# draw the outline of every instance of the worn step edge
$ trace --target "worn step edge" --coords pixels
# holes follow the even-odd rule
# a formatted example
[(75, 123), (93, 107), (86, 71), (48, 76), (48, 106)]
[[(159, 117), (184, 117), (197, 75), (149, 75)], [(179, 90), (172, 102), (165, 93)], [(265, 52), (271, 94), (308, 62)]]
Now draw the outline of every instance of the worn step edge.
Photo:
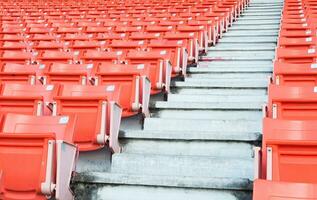
[(151, 109), (178, 109), (185, 110), (189, 109), (194, 110), (192, 109), (199, 110), (256, 110), (261, 111), (262, 109), (262, 105), (265, 103), (259, 102), (208, 102), (182, 102), (178, 101), (176, 102), (159, 102), (151, 103), (150, 106)]
[(210, 85), (198, 83), (191, 82), (191, 83), (180, 82), (176, 82), (172, 84), (171, 83), (171, 87), (189, 88), (223, 88), (221, 89), (230, 88), (235, 88), (246, 89), (250, 88), (251, 89), (267, 89), (267, 85), (248, 85), (250, 86), (242, 85)]
[(163, 131), (137, 131), (120, 131), (119, 137), (122, 139), (143, 139), (152, 140), (156, 139), (161, 140), (175, 140), (182, 141), (180, 140), (187, 141), (199, 140), (206, 141), (233, 141), (250, 142), (261, 141), (263, 135), (259, 132), (227, 132), (219, 134), (219, 132), (213, 132), (209, 131), (203, 132), (195, 131), (197, 132), (187, 131), (189, 132), (183, 131), (175, 131), (171, 132)]
[(253, 182), (251, 180), (242, 178), (216, 178), (210, 177), (206, 178), (202, 177), (171, 176), (157, 176), (124, 174), (112, 173), (92, 172), (78, 173), (74, 178), (74, 182), (100, 184), (128, 185), (153, 186), (171, 187), (182, 188), (191, 188), (210, 189), (233, 190), (244, 190), (251, 191)]

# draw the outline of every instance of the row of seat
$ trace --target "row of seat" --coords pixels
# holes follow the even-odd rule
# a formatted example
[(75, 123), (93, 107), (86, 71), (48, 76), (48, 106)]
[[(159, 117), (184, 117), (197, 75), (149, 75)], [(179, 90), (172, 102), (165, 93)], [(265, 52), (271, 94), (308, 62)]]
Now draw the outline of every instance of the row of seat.
[(264, 110), (262, 148), (256, 148), (256, 152), (254, 192), (253, 200), (258, 200), (281, 199), (285, 200), (304, 199), (317, 199), (317, 176), (315, 172), (317, 168), (317, 137), (316, 133), (317, 129), (317, 114), (316, 110), (317, 106), (317, 90), (316, 85), (317, 81), (316, 60), (317, 56), (316, 41), (316, 28), (315, 23), (316, 1), (312, 0), (285, 0), (281, 22), (277, 49), (274, 63), (273, 74), (268, 90), (268, 104)]
[(184, 0), (159, 1), (153, 0), (110, 1), (106, 0), (91, 1), (79, 0), (64, 1), (56, 0), (49, 1), (37, 0), (5, 0), (0, 2), (0, 148), (0, 199), (11, 200), (34, 200), (50, 198), (65, 200), (74, 199), (69, 186), (72, 174), (75, 170), (78, 152), (95, 150), (108, 146), (114, 152), (120, 152), (121, 148), (118, 142), (118, 136), (121, 119), (142, 113), (145, 116), (149, 116), (149, 103), (150, 95), (169, 92), (171, 77), (186, 76), (187, 64), (194, 64), (209, 45), (215, 44), (225, 30), (247, 5), (248, 0), (204, 0), (200, 1)]

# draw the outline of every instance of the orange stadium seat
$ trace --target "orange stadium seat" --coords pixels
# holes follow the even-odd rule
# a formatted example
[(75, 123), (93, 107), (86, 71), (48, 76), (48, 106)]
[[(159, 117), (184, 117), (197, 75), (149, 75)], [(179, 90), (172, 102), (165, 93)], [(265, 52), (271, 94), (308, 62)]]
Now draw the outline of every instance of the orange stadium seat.
[(95, 86), (69, 85), (62, 85), (57, 96), (55, 95), (52, 109), (53, 111), (53, 115), (76, 115), (77, 117), (74, 134), (74, 143), (78, 145), (80, 151), (85, 151), (102, 148), (107, 142), (114, 152), (120, 152), (120, 148), (118, 142), (118, 135), (122, 109), (114, 102), (108, 99), (117, 98), (113, 95), (121, 95), (116, 90), (120, 89), (120, 87), (112, 84), (113, 85)]
[(72, 144), (72, 140), (74, 131), (74, 126), (77, 118), (68, 116), (35, 116), (15, 114), (7, 114), (4, 119), (0, 135), (0, 188), (0, 199), (45, 199), (46, 196), (51, 196), (57, 199), (71, 199), (73, 196), (69, 186), (72, 173), (74, 169), (77, 156), (77, 147)]
[(91, 75), (91, 71), (93, 67), (93, 64), (73, 64), (57, 63), (53, 63), (48, 66), (47, 66), (43, 69), (43, 73), (42, 82), (45, 84), (49, 83), (50, 84), (58, 83), (61, 84), (80, 84), (85, 85), (89, 84), (89, 82)]

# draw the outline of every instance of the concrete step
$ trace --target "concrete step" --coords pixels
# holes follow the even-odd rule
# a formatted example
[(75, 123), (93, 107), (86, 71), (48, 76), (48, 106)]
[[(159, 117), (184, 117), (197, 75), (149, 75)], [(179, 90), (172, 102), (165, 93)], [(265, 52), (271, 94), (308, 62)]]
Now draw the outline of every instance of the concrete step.
[(232, 28), (236, 26), (240, 27), (242, 25), (248, 26), (249, 25), (253, 26), (260, 25), (258, 26), (266, 25), (264, 26), (271, 25), (278, 25), (280, 24), (279, 19), (280, 21), (280, 17), (268, 16), (264, 17), (266, 18), (262, 17), (248, 17), (248, 19), (246, 20), (241, 20), (241, 19), (236, 22), (235, 22), (234, 26), (230, 27)]
[(226, 102), (235, 103), (251, 102), (263, 104), (267, 100), (267, 96), (255, 96), (255, 95), (250, 98), (250, 96), (234, 95), (205, 95), (203, 99), (199, 96), (195, 95), (174, 94), (173, 94), (169, 94), (168, 97), (168, 102), (178, 102), (199, 103), (197, 102), (206, 103), (228, 103)]
[(230, 31), (247, 30), (253, 31), (254, 30), (262, 30), (264, 31), (269, 30), (273, 32), (274, 30), (275, 32), (279, 30), (279, 25), (236, 25), (238, 26), (233, 26), (229, 28)]
[(246, 69), (252, 68), (255, 70), (258, 68), (271, 68), (271, 71), (273, 65), (271, 60), (267, 61), (241, 61), (237, 60), (233, 61), (225, 61), (217, 60), (219, 61), (209, 62), (202, 62), (204, 61), (199, 62), (198, 67), (194, 68), (194, 67), (189, 68), (189, 72), (193, 72), (206, 69), (222, 70), (226, 70), (228, 68), (232, 68), (241, 69), (248, 68)]
[(144, 130), (169, 131), (204, 131), (209, 130), (215, 132), (219, 132), (219, 133), (228, 131), (229, 132), (243, 132), (248, 133), (261, 132), (261, 121), (230, 120), (206, 120), (198, 119), (200, 120), (184, 119), (174, 119), (152, 118), (146, 118), (144, 125)]
[(185, 156), (153, 154), (141, 154), (123, 153), (121, 154), (113, 154), (112, 160), (111, 173), (136, 174), (145, 175), (178, 176), (207, 177), (214, 178), (212, 177), (221, 178), (244, 178), (252, 180), (253, 178), (253, 168), (252, 164), (253, 160), (251, 157), (246, 159), (242, 158), (231, 158), (204, 156)]
[(202, 59), (215, 58), (226, 60), (234, 60), (238, 59), (243, 60), (269, 60), (274, 58), (275, 54), (274, 52), (270, 51), (266, 51), (256, 50), (252, 51), (248, 50), (244, 51), (222, 51), (215, 50), (211, 51), (208, 51), (207, 55)]
[(266, 88), (251, 88), (253, 89), (245, 88), (205, 88), (191, 87), (193, 88), (185, 87), (176, 87), (178, 88), (173, 87), (172, 90), (173, 94), (181, 94), (200, 95), (245, 95), (252, 96), (263, 95), (267, 95), (267, 92)]
[[(229, 112), (226, 110), (198, 110), (200, 109), (192, 110), (176, 110), (172, 108), (167, 108), (163, 109), (160, 109), (151, 115), (154, 117), (158, 118), (177, 119), (204, 119), (215, 120), (220, 119), (241, 120), (261, 120), (262, 118), (262, 112), (259, 110), (232, 110)], [(252, 96), (248, 97), (252, 99)], [(185, 95), (180, 95), (183, 96)]]
[[(240, 44), (235, 43), (231, 44), (219, 42), (216, 46), (210, 47), (209, 50), (216, 49), (222, 50), (228, 48), (239, 48), (243, 50), (244, 49), (249, 48), (253, 48), (253, 51), (255, 47), (254, 44), (251, 44), (247, 43), (242, 45)], [(271, 48), (268, 50), (274, 50), (276, 46), (276, 43), (272, 42), (273, 43), (264, 43), (260, 45), (262, 46), (258, 46), (258, 50), (261, 50), (261, 48)]]
[(258, 66), (250, 67), (244, 67), (240, 68), (236, 67), (219, 67), (221, 66), (216, 67), (211, 66), (209, 67), (190, 68), (189, 70), (190, 74), (189, 77), (195, 77), (192, 75), (201, 75), (208, 74), (207, 76), (212, 73), (216, 74), (235, 73), (242, 73), (242, 74), (246, 73), (250, 74), (255, 73), (259, 73), (270, 74), (272, 71), (272, 67), (256, 67)]
[(270, 75), (271, 77), (271, 73), (259, 72), (254, 73), (246, 72), (238, 71), (240, 72), (231, 73), (233, 72), (221, 73), (197, 73), (189, 75), (190, 76), (185, 79), (186, 81), (189, 79), (197, 79), (201, 80), (210, 79), (258, 79), (256, 80), (261, 79), (267, 80)]
[(240, 44), (229, 46), (228, 43), (222, 43), (222, 46), (221, 44), (213, 47), (209, 47), (208, 50), (209, 51), (244, 51), (274, 51), (275, 49), (275, 45), (267, 45), (265, 44), (258, 47), (253, 45), (245, 45), (247, 46), (239, 45)]
[[(254, 80), (250, 79), (246, 80), (237, 80), (225, 79), (222, 79), (218, 80), (208, 80), (202, 81), (202, 80), (183, 82), (176, 82), (172, 84), (177, 87), (197, 88), (266, 88), (268, 84), (268, 80)], [(193, 79), (188, 79), (191, 80), (195, 80)]]
[(160, 140), (136, 139), (121, 139), (120, 141), (123, 146), (123, 153), (133, 154), (152, 155), (157, 155), (180, 156), (204, 156), (215, 157), (232, 158), (251, 159), (253, 154), (253, 145), (249, 143), (245, 142), (227, 141), (214, 141), (210, 140), (204, 141), (200, 141), (198, 140), (189, 142), (185, 140), (181, 140), (177, 141), (173, 140)]
[(222, 38), (220, 43), (238, 43), (247, 44), (251, 43), (255, 45), (261, 46), (262, 43), (276, 43), (277, 41), (277, 34), (274, 33), (262, 35), (264, 34), (260, 33), (260, 35), (254, 35), (258, 37), (249, 37), (252, 35), (249, 35), (246, 33), (243, 34), (233, 34), (230, 38), (227, 34)]
[(157, 102), (153, 105), (150, 106), (151, 108), (156, 109), (173, 109), (194, 110), (225, 110), (229, 111), (236, 110), (261, 110), (262, 106), (263, 106), (263, 102), (255, 102), (251, 100), (250, 100), (246, 102), (236, 102), (233, 100), (231, 101), (229, 100), (225, 102), (187, 102), (184, 100), (185, 101), (181, 101)]
[(273, 12), (267, 11), (269, 12), (246, 12), (241, 14), (241, 18), (245, 18), (247, 21), (247, 18), (245, 17), (252, 16), (260, 16), (264, 15), (269, 16), (280, 16), (281, 14), (281, 12)]
[(131, 130), (127, 131), (121, 131), (119, 135), (120, 138), (133, 140), (137, 139), (144, 140), (169, 140), (186, 141), (189, 143), (195, 141), (232, 141), (239, 142), (237, 141), (253, 143), (261, 140), (262, 136), (261, 132), (237, 132), (231, 131), (222, 132), (222, 134), (218, 134), (220, 132), (207, 130), (201, 131), (169, 131), (149, 130), (151, 131), (143, 130)]
[[(197, 199), (202, 200), (230, 200), (251, 199), (251, 192), (249, 191), (252, 186), (252, 182), (247, 179), (217, 178), (196, 178), (190, 177), (168, 176), (139, 175), (115, 173), (86, 173), (76, 177), (76, 181), (80, 183), (75, 192), (77, 199), (84, 200), (88, 199), (101, 200), (150, 200), (182, 200), (186, 199), (191, 200)], [(87, 187), (90, 183), (94, 184), (94, 187)]]
[(256, 30), (252, 31), (246, 30), (232, 30), (232, 31), (225, 33), (227, 34), (223, 37), (239, 37), (243, 36), (252, 37), (267, 36), (274, 37), (276, 41), (276, 37), (278, 36), (278, 30)]

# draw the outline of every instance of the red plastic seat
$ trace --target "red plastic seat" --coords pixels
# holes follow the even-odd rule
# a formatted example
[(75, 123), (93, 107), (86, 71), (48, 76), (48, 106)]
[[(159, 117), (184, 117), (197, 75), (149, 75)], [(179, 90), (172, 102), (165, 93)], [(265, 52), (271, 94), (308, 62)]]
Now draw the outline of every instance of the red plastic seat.
[(125, 64), (117, 65), (101, 64), (96, 68), (95, 73), (95, 82), (97, 85), (112, 84), (116, 84), (120, 85), (120, 91), (121, 93), (120, 98), (117, 102), (119, 103), (123, 110), (123, 117), (125, 117), (137, 114), (142, 108), (142, 111), (145, 116), (149, 116), (149, 101), (151, 89), (150, 76), (156, 81), (157, 75), (155, 69), (149, 66), (141, 65), (123, 65)]
[(208, 44), (208, 36), (207, 31), (203, 25), (197, 26), (184, 25), (180, 25), (177, 27), (177, 31), (178, 31), (181, 33), (194, 33), (196, 38), (198, 39), (198, 43), (199, 47), (198, 47), (200, 51), (207, 52)]
[(294, 38), (280, 37), (278, 43), (279, 47), (288, 48), (301, 48), (306, 49), (313, 48), (317, 42), (315, 37), (305, 37), (307, 38), (302, 37), (298, 38)]
[(92, 50), (88, 50), (82, 53), (81, 59), (82, 63), (88, 64), (91, 63), (95, 66), (99, 65), (101, 63), (107, 63), (111, 64), (116, 63), (120, 63), (123, 58), (125, 57), (125, 53), (121, 51), (104, 51)]
[(121, 108), (114, 102), (108, 99), (115, 99), (115, 95), (120, 95), (120, 92), (114, 91), (120, 88), (113, 85), (97, 86), (67, 85), (62, 85), (57, 96), (54, 97), (55, 102), (53, 104), (53, 115), (76, 115), (77, 117), (74, 134), (74, 143), (78, 145), (80, 151), (86, 151), (95, 150), (101, 148), (106, 144), (115, 152), (120, 152), (120, 147), (118, 141), (118, 136), (121, 117)]
[(142, 50), (144, 49), (146, 44), (145, 43), (143, 40), (138, 41), (120, 40), (112, 40), (109, 46), (112, 50), (113, 51), (118, 51), (120, 50), (126, 52), (129, 50)]
[(165, 51), (163, 50), (169, 51), (171, 55), (170, 59), (172, 66), (173, 70), (173, 74), (178, 75), (181, 71), (183, 75), (186, 75), (187, 68), (188, 54), (186, 48), (184, 47), (183, 40), (176, 41), (160, 40), (151, 40), (147, 47), (152, 50), (158, 50)]
[(45, 84), (49, 83), (52, 84), (56, 83), (63, 84), (80, 84), (85, 85), (89, 84), (89, 80), (91, 76), (91, 71), (93, 67), (93, 64), (72, 64), (56, 63), (52, 63), (43, 70), (43, 74), (44, 74), (42, 81)]
[(312, 63), (316, 61), (317, 56), (317, 52), (315, 48), (300, 49), (286, 48), (277, 48), (276, 55), (276, 59), (279, 61), (291, 63)]
[(15, 51), (5, 50), (4, 51), (0, 51), (0, 62), (5, 63), (9, 62), (13, 63), (24, 64), (31, 64), (34, 60), (35, 54), (30, 52)]
[(279, 62), (278, 61), (274, 63), (274, 83), (280, 85), (301, 86), (313, 86), (317, 85), (317, 65), (315, 64), (306, 63), (302, 64), (295, 64), (291, 63)]
[(178, 41), (182, 40), (183, 42), (183, 46), (187, 49), (188, 53), (188, 57), (189, 61), (198, 61), (199, 52), (199, 48), (198, 39), (196, 38), (194, 33), (176, 33), (168, 32), (167, 34), (166, 32), (163, 38), (168, 40), (171, 41)]
[(317, 197), (317, 184), (300, 183), (284, 182), (273, 181), (261, 180), (256, 180), (254, 183), (253, 200), (305, 200), (309, 200), (316, 199)]
[(46, 50), (42, 52), (41, 51), (37, 58), (37, 62), (41, 63), (39, 64), (44, 64), (47, 66), (48, 66), (52, 63), (59, 63), (72, 64), (77, 62), (78, 58), (79, 52), (70, 52), (58, 51), (50, 50)]
[(316, 113), (317, 105), (317, 95), (316, 91), (317, 91), (314, 87), (310, 86), (302, 86), (304, 87), (293, 86), (275, 85), (271, 84), (269, 87), (269, 95), (268, 116), (270, 117), (280, 119), (317, 119), (317, 111)]
[(133, 50), (129, 51), (126, 57), (127, 63), (131, 65), (135, 65), (144, 64), (152, 66), (154, 68), (159, 69), (161, 76), (159, 77), (163, 77), (163, 80), (158, 83), (156, 89), (161, 89), (165, 88), (165, 91), (169, 92), (172, 72), (172, 68), (169, 60), (170, 56), (168, 55), (166, 51), (159, 51), (155, 50), (149, 51), (138, 51)]
[(264, 118), (263, 125), (263, 149), (262, 147), (263, 162), (262, 169), (266, 171), (262, 173), (266, 175), (266, 180), (306, 183), (316, 183), (317, 179), (316, 173), (314, 172), (317, 166), (317, 135), (314, 133), (317, 131), (316, 120), (290, 120), (278, 119)]
[(0, 134), (0, 199), (14, 199), (18, 200), (31, 199), (33, 200), (46, 199), (46, 196), (51, 196), (57, 199), (72, 199), (73, 197), (70, 187), (70, 181), (72, 173), (74, 169), (77, 156), (77, 148), (72, 143), (74, 128), (76, 117), (60, 116), (42, 116), (40, 117), (36, 116), (13, 114), (7, 114), (4, 120), (2, 130)]
[(31, 114), (40, 116), (41, 115), (51, 115), (51, 110), (47, 106), (53, 101), (53, 97), (57, 94), (59, 89), (58, 85), (33, 85), (10, 83), (6, 83), (2, 85), (0, 100), (0, 112), (3, 113), (12, 113), (10, 112), (25, 114)]
[(44, 66), (38, 65), (30, 65), (20, 64), (10, 63), (6, 63), (0, 67), (0, 80), (3, 84), (4, 82), (19, 83), (28, 83), (32, 85), (36, 84), (38, 79), (41, 74), (41, 71)]

